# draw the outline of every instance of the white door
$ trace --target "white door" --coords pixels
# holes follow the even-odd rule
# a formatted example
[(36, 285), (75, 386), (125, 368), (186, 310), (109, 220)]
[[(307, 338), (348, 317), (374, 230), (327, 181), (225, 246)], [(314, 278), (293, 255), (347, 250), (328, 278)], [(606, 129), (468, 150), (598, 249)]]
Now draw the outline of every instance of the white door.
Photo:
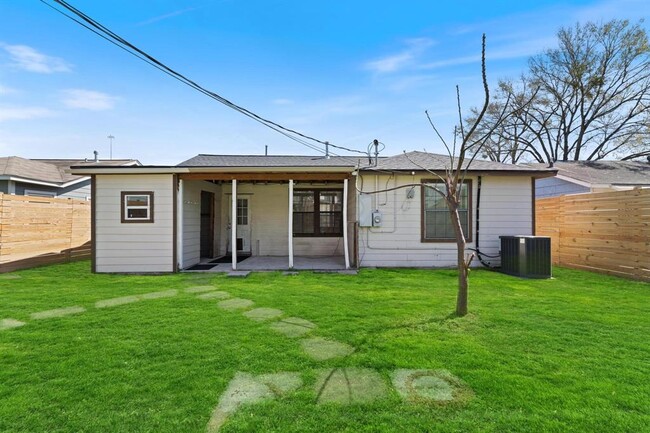
[(251, 252), (251, 246), (250, 242), (251, 236), (251, 231), (250, 204), (249, 197), (239, 196), (237, 199), (237, 203), (236, 210), (237, 208), (236, 223), (237, 251), (247, 252)]

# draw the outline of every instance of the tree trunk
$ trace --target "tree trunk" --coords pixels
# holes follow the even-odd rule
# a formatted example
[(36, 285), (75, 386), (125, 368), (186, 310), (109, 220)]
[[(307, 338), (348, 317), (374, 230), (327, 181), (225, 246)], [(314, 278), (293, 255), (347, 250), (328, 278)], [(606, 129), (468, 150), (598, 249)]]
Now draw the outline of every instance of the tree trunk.
[(458, 211), (458, 203), (448, 203), (452, 223), (456, 235), (457, 251), (458, 285), (456, 313), (457, 316), (465, 316), (468, 312), (468, 277), (469, 269), (466, 263), (465, 258), (466, 239), (462, 229), (460, 218)]

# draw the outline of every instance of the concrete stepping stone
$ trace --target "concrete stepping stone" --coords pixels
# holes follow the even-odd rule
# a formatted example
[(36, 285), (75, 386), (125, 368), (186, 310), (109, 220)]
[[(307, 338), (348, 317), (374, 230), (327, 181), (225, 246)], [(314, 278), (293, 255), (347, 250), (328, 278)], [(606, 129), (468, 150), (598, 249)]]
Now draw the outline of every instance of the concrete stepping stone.
[(237, 372), (220, 398), (218, 404), (214, 410), (208, 423), (206, 430), (209, 433), (215, 433), (219, 431), (229, 416), (236, 412), (242, 405), (246, 405), (274, 399), (278, 395), (283, 395), (296, 390), (302, 386), (303, 382), (299, 373), (293, 372), (284, 372), (254, 376), (247, 373)]
[(228, 292), (222, 291), (216, 291), (212, 292), (204, 293), (197, 295), (197, 298), (204, 300), (223, 299), (227, 299), (231, 297), (231, 296)]
[(411, 402), (421, 402), (426, 401), (440, 403), (446, 403), (461, 400), (466, 400), (474, 395), (469, 387), (461, 380), (446, 370), (401, 369), (397, 369), (391, 376), (392, 383), (396, 390), (403, 400)]
[(345, 343), (317, 337), (300, 341), (302, 348), (306, 355), (317, 361), (323, 361), (335, 358), (346, 357), (354, 352), (355, 348)]
[(0, 274), (0, 279), (3, 280), (10, 280), (23, 278), (19, 275), (5, 274), (1, 275)]
[(27, 323), (14, 319), (10, 318), (0, 319), (0, 331), (3, 330), (11, 329), (20, 327), (25, 325)]
[(240, 298), (233, 298), (231, 299), (223, 300), (216, 305), (221, 308), (225, 310), (230, 311), (244, 310), (250, 308), (254, 303), (252, 300)]
[(285, 313), (281, 310), (272, 308), (255, 308), (257, 309), (250, 310), (243, 313), (246, 317), (252, 320), (257, 321), (264, 321), (274, 319), (283, 315)]
[(201, 293), (213, 291), (217, 290), (217, 287), (210, 285), (204, 285), (200, 286), (195, 286), (189, 287), (184, 289), (185, 293)]
[(300, 337), (310, 332), (317, 327), (315, 324), (307, 320), (296, 317), (290, 317), (281, 320), (270, 325), (271, 329), (284, 335), (290, 338), (295, 338)]
[(174, 289), (170, 290), (156, 292), (146, 293), (139, 296), (144, 300), (159, 299), (161, 298), (172, 297), (177, 296), (178, 292), (178, 291)]
[(55, 318), (82, 313), (86, 311), (85, 307), (77, 306), (72, 306), (74, 307), (69, 307), (49, 310), (38, 312), (33, 313), (30, 315), (31, 319), (36, 320), (40, 320), (44, 319)]
[(388, 394), (388, 387), (383, 377), (375, 370), (364, 368), (339, 368), (333, 369), (321, 370), (315, 385), (316, 399), (316, 404), (335, 403), (341, 404), (362, 403), (369, 403), (384, 397)]

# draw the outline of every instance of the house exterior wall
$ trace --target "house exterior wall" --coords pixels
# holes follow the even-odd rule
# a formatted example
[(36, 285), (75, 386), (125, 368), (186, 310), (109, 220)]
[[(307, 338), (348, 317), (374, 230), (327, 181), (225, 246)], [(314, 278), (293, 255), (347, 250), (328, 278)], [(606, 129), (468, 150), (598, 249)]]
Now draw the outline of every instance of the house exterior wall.
[(8, 194), (9, 192), (9, 180), (0, 180), (0, 193), (3, 193)]
[[(373, 209), (380, 210), (384, 219), (381, 227), (359, 227), (359, 251), (360, 267), (447, 267), (456, 266), (456, 242), (421, 242), (421, 186), (416, 186), (413, 198), (407, 198), (408, 187), (384, 193), (373, 194)], [(498, 254), (500, 247), (499, 235), (532, 234), (532, 178), (523, 176), (483, 176), (481, 190), (480, 223), (480, 250), (486, 254), (493, 255)], [(424, 179), (431, 179), (431, 175), (418, 176), (404, 175), (391, 176), (387, 175), (363, 175), (363, 182), (356, 183), (364, 192), (397, 187), (420, 182)], [(472, 176), (472, 189), (471, 242), (466, 246), (476, 248), (475, 232), (476, 228), (476, 205), (478, 185), (477, 176)], [(493, 264), (498, 265), (499, 260), (489, 259)], [(475, 260), (472, 265), (480, 266), (479, 260)]]
[[(252, 255), (271, 256), (288, 256), (288, 199), (288, 183), (255, 184), (247, 183), (238, 183), (237, 192), (239, 196), (248, 198), (250, 215), (249, 224)], [(295, 256), (327, 256), (343, 254), (343, 242), (342, 237), (294, 237), (293, 242)], [(230, 251), (230, 231), (231, 187), (230, 183), (224, 183), (222, 188), (221, 203), (221, 230), (220, 252)], [(342, 184), (309, 184), (296, 183), (294, 188), (343, 188)]]
[(536, 198), (542, 198), (553, 197), (568, 194), (575, 194), (592, 192), (590, 188), (585, 186), (580, 185), (561, 179), (554, 177), (537, 179), (535, 184)]
[(183, 182), (182, 201), (183, 217), (182, 242), (183, 242), (181, 266), (184, 269), (192, 266), (200, 262), (201, 206), (201, 191), (206, 191), (215, 193), (215, 201), (214, 205), (215, 213), (215, 254), (219, 253), (218, 248), (220, 236), (220, 208), (222, 192), (222, 187), (211, 182), (201, 181), (185, 180)]
[[(171, 272), (175, 271), (173, 238), (174, 230), (174, 222), (173, 195), (176, 191), (173, 185), (173, 176), (165, 174), (149, 175), (142, 174), (138, 175), (96, 175), (94, 204), (95, 208), (95, 272), (143, 272)], [(152, 191), (154, 195), (154, 223), (121, 223), (121, 191)]]

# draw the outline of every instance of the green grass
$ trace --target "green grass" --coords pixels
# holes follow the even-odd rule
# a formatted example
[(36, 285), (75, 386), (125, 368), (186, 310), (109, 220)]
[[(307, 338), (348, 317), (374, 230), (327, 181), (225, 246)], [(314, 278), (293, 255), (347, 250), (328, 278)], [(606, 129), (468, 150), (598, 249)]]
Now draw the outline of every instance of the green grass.
[[(446, 369), (463, 380), (474, 391), (474, 399), (457, 405), (404, 404), (394, 392), (385, 400), (368, 405), (316, 405), (309, 387), (286, 398), (241, 409), (224, 427), (222, 432), (588, 432), (641, 432), (650, 430), (650, 285), (573, 270), (556, 269), (554, 280), (524, 280), (486, 271), (472, 272), (470, 286), (470, 315), (464, 318), (450, 318), (455, 302), (455, 275), (454, 271), (404, 270), (362, 270), (358, 276), (303, 273), (297, 276), (284, 276), (279, 273), (256, 273), (245, 279), (230, 279), (218, 274), (183, 274), (163, 276), (92, 275), (86, 262), (16, 272), (20, 279), (6, 279), (0, 274), (0, 319), (9, 317), (28, 322), (24, 327), (0, 332), (0, 432), (202, 432), (222, 392), (237, 370), (256, 374), (284, 371), (302, 371), (308, 384), (315, 379), (315, 370), (327, 365), (376, 368), (386, 379), (395, 368)], [(303, 356), (298, 343), (240, 315), (218, 309), (215, 301), (202, 301), (188, 294), (98, 310), (93, 307), (96, 300), (208, 283), (237, 296), (254, 300), (257, 306), (273, 307), (317, 323), (316, 335), (343, 341), (358, 348), (350, 357), (320, 363)], [(80, 315), (30, 322), (29, 313), (74, 305), (85, 306), (89, 311)]]

